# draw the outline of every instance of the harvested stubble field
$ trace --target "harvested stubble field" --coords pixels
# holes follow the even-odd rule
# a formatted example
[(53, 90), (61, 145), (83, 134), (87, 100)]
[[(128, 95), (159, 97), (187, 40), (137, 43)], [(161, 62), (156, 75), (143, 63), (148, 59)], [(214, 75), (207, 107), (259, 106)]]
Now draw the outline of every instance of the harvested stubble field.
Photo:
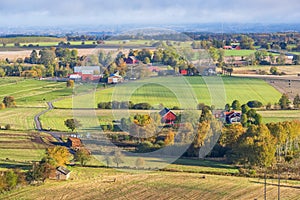
[[(41, 199), (45, 200), (56, 199), (109, 199), (193, 199), (263, 199), (264, 193), (263, 180), (256, 179), (225, 176), (207, 175), (192, 173), (181, 173), (159, 172), (142, 173), (122, 172), (112, 169), (90, 168), (72, 168), (71, 180), (59, 182), (49, 181), (46, 184), (34, 187), (25, 187), (0, 196), (0, 198), (7, 199)], [(292, 187), (294, 183), (290, 181), (287, 183), (290, 187), (281, 187), (281, 199), (298, 199), (300, 194), (300, 190)], [(276, 181), (268, 180), (267, 191), (267, 199), (277, 199)]]

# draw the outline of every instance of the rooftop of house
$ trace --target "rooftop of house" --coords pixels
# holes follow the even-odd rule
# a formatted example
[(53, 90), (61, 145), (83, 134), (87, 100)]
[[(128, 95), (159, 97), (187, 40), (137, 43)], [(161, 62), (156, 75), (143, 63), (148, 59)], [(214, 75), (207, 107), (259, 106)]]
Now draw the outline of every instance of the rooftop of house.
[(60, 165), (57, 169), (57, 171), (61, 172), (62, 174), (67, 175), (70, 173), (71, 173), (71, 171), (61, 166)]

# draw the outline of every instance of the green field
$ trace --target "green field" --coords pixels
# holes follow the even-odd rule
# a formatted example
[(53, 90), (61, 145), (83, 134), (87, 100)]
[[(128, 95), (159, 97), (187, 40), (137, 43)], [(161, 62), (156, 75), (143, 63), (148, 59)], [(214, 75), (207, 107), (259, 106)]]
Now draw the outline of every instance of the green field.
[[(0, 199), (6, 199), (10, 200), (22, 199), (26, 200), (33, 199), (41, 200), (42, 199), (72, 199), (76, 200), (81, 199), (145, 199), (153, 200), (160, 199), (255, 199), (264, 199), (264, 187), (262, 179), (210, 175), (206, 175), (203, 179), (203, 174), (195, 173), (152, 172), (148, 173), (137, 173), (117, 171), (113, 169), (97, 168), (80, 168), (76, 167), (72, 169), (71, 180), (67, 181), (48, 181), (43, 185), (31, 187), (20, 188), (8, 193), (0, 195)], [(300, 192), (299, 188), (292, 188), (298, 183), (291, 181), (282, 183), (281, 191), (281, 199), (298, 199)], [(267, 199), (277, 199), (277, 191), (276, 180), (267, 180)]]
[[(279, 92), (262, 80), (249, 78), (223, 77), (224, 78), (216, 77), (185, 77), (184, 79), (176, 77), (165, 77), (161, 78), (152, 78), (118, 85), (114, 88), (110, 88), (86, 95), (79, 96), (73, 99), (76, 106), (84, 108), (96, 108), (97, 103), (114, 100), (122, 101), (123, 100), (130, 100), (136, 103), (147, 102), (154, 106), (162, 104), (167, 107), (172, 107), (176, 105), (185, 108), (184, 106), (191, 106), (191, 108), (196, 108), (197, 101), (203, 103), (210, 105), (214, 105), (218, 108), (223, 108), (226, 103), (230, 103), (237, 98), (242, 104), (246, 103), (250, 100), (258, 100), (265, 104), (269, 102), (276, 102), (281, 96)], [(61, 108), (72, 108), (73, 103), (72, 98), (68, 98), (61, 101), (55, 102), (54, 106)]]
[(225, 52), (225, 57), (232, 56), (241, 56), (239, 57), (243, 56), (246, 57), (244, 56), (248, 56), (255, 53), (256, 50), (224, 50)]
[(14, 78), (0, 78), (0, 99), (2, 99), (6, 96), (12, 96), (16, 99), (17, 106), (32, 107), (44, 107), (46, 106), (45, 102), (70, 95), (72, 94), (72, 89), (66, 88), (66, 84), (61, 82), (47, 81), (36, 80), (32, 79)]
[(264, 124), (265, 123), (276, 122), (287, 121), (296, 120), (300, 120), (300, 114), (299, 110), (272, 110), (270, 111), (258, 111), (258, 113), (262, 115)]
[[(26, 132), (28, 133), (17, 131), (6, 131), (2, 130), (1, 132), (0, 130), (0, 160), (6, 159), (4, 160), (8, 161), (13, 162), (24, 162), (31, 161), (35, 160), (36, 161), (41, 159), (45, 151), (45, 146), (41, 138), (43, 137), (47, 137), (43, 134), (39, 135), (37, 135), (34, 133)], [(1, 164), (3, 162), (1, 161), (0, 161)], [(0, 167), (1, 169), (1, 165), (0, 163)]]

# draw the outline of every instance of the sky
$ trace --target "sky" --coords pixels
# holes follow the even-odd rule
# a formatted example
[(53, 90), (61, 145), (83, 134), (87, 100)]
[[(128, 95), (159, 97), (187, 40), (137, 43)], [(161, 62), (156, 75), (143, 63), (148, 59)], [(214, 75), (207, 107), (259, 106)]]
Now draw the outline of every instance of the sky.
[(242, 0), (148, 0), (54, 0), (0, 0), (0, 26), (41, 26), (80, 25), (125, 24), (166, 24), (170, 23), (174, 24), (195, 23), (290, 23), (296, 23), (300, 22), (300, 5), (299, 0), (250, 0), (248, 1)]

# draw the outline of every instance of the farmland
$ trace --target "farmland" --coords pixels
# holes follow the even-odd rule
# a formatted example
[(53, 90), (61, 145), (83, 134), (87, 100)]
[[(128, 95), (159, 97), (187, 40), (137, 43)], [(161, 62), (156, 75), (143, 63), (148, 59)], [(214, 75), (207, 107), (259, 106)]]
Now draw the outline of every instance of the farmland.
[(15, 99), (18, 106), (29, 107), (44, 107), (46, 106), (45, 102), (53, 100), (59, 98), (71, 95), (72, 89), (66, 88), (65, 83), (60, 82), (47, 81), (43, 81), (31, 79), (15, 78), (2, 78), (0, 81), (0, 97), (1, 99), (7, 96), (14, 96)]
[[(71, 180), (62, 182), (47, 181), (46, 184), (34, 187), (29, 187), (18, 189), (6, 194), (0, 195), (0, 198), (7, 199), (90, 199), (199, 199), (201, 196), (201, 199), (262, 199), (264, 194), (263, 181), (256, 178), (242, 178), (226, 176), (207, 175), (203, 178), (203, 174), (159, 172), (143, 173), (120, 172), (112, 169), (90, 168), (77, 168), (72, 168)], [(292, 187), (298, 183), (289, 181), (289, 183), (283, 183), (290, 187), (281, 187), (281, 199), (297, 199), (300, 194), (300, 190)], [(277, 189), (275, 180), (268, 180), (267, 191), (267, 199), (273, 199), (277, 198)], [(112, 181), (116, 178), (116, 182)]]
[(33, 132), (29, 132), (25, 133), (20, 131), (5, 131), (1, 130), (0, 133), (0, 168), (4, 167), (8, 165), (17, 165), (21, 163), (24, 165), (29, 165), (28, 161), (37, 161), (41, 159), (44, 153), (45, 145), (44, 141), (48, 140), (48, 136), (44, 134), (39, 135)]
[[(197, 101), (203, 103), (210, 105), (216, 103), (217, 108), (222, 108), (226, 103), (230, 103), (236, 99), (242, 103), (246, 103), (250, 100), (257, 100), (265, 104), (269, 102), (277, 102), (281, 94), (265, 82), (259, 79), (226, 77), (220, 78), (207, 77), (203, 78), (199, 77), (186, 77), (186, 83), (182, 82), (182, 85), (178, 84), (181, 79), (176, 77), (168, 77), (164, 78), (155, 78), (119, 85), (115, 88), (111, 88), (98, 91), (94, 94), (90, 94), (76, 97), (76, 102), (86, 102), (87, 98), (90, 100), (96, 98), (93, 107), (96, 108), (96, 103), (119, 99), (119, 101), (128, 99), (129, 95), (128, 91), (132, 92), (129, 100), (133, 101), (134, 103), (147, 102), (153, 105), (163, 104), (164, 106), (171, 107), (181, 104), (186, 104), (182, 102), (188, 100), (194, 104), (193, 99), (188, 99), (186, 95), (195, 95)], [(55, 102), (54, 105), (59, 108), (72, 108), (72, 98), (68, 98), (61, 101)], [(172, 88), (172, 85), (176, 85), (176, 88)], [(164, 84), (168, 86), (163, 86)]]
[(262, 115), (264, 124), (265, 123), (276, 122), (284, 121), (299, 120), (300, 118), (300, 112), (297, 110), (278, 110), (274, 111), (274, 110), (272, 111), (258, 111), (258, 113)]

